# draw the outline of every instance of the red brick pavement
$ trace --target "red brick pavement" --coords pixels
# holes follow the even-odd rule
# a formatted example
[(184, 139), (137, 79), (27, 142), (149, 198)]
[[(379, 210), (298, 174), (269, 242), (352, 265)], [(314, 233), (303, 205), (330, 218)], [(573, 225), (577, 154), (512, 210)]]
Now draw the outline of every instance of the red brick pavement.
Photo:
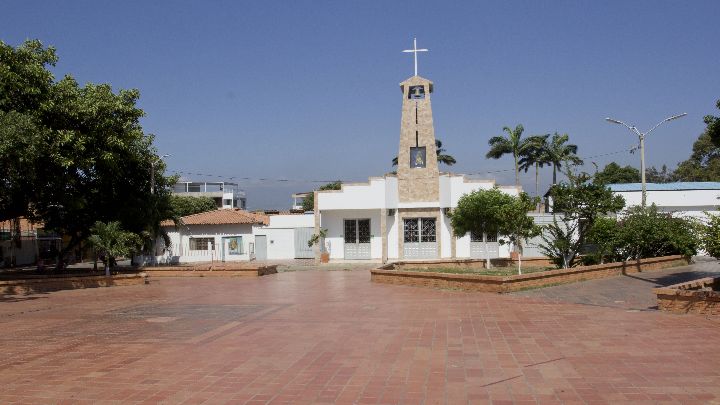
[(181, 403), (186, 404), (308, 404), (312, 403), (367, 404), (591, 404), (720, 403), (720, 321), (693, 315), (681, 316), (655, 312), (629, 312), (624, 309), (571, 304), (534, 298), (418, 288), (370, 283), (368, 271), (309, 271), (278, 274), (255, 279), (154, 279), (151, 285), (66, 291), (0, 300), (0, 403), (49, 404)]

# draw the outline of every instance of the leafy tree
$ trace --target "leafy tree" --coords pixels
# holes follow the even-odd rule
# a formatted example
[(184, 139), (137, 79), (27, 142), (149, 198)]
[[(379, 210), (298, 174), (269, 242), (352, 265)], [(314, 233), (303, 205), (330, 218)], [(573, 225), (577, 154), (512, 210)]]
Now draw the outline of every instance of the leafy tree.
[[(704, 116), (704, 122), (707, 126), (706, 131), (712, 141), (716, 146), (720, 147), (720, 117), (716, 117), (711, 115)], [(716, 107), (720, 110), (720, 99), (716, 103)]]
[(646, 169), (646, 181), (650, 183), (669, 183), (675, 181), (676, 174), (665, 165), (663, 165), (659, 171), (655, 166)]
[(680, 163), (675, 171), (675, 177), (681, 181), (720, 181), (720, 148), (713, 142), (709, 133), (705, 130), (693, 144), (692, 153), (690, 158)]
[(209, 197), (182, 196), (172, 195), (170, 198), (170, 203), (174, 217), (178, 218), (194, 214), (216, 210), (217, 208), (215, 201)]
[(553, 185), (549, 192), (552, 199), (552, 208), (554, 213), (560, 215), (560, 223), (554, 218), (554, 223), (547, 227), (547, 235), (543, 235), (544, 245), (540, 247), (546, 255), (554, 259), (557, 264), (567, 268), (576, 265), (578, 255), (586, 244), (586, 237), (598, 218), (610, 215), (622, 210), (625, 204), (624, 198), (613, 194), (605, 185), (589, 182), (590, 177), (585, 174), (576, 177), (571, 177), (572, 183), (564, 183)]
[(545, 150), (546, 152), (544, 159), (552, 165), (553, 169), (553, 185), (557, 184), (557, 171), (562, 169), (563, 165), (580, 165), (584, 163), (577, 155), (578, 145), (571, 144), (567, 144), (570, 135), (566, 134), (561, 135), (556, 132), (552, 137)]
[[(499, 229), (500, 234), (507, 236), (509, 242), (516, 250), (518, 254), (518, 273), (522, 274), (521, 266), (522, 262), (523, 245), (523, 241), (536, 236), (540, 234), (541, 228), (535, 224), (533, 219), (527, 215), (529, 211), (533, 210), (537, 205), (539, 198), (530, 198), (526, 193), (522, 193), (517, 197), (513, 197), (511, 202), (502, 206), (500, 210), (501, 222)], [(501, 244), (505, 241), (501, 239)]]
[[(96, 221), (119, 221), (124, 228), (137, 234), (155, 232), (159, 227), (159, 222), (170, 215), (168, 185), (173, 181), (162, 175), (165, 168), (152, 145), (153, 136), (144, 134), (138, 120), (145, 114), (136, 105), (139, 95), (138, 90), (122, 90), (115, 92), (107, 84), (81, 86), (69, 75), (56, 82), (47, 67), (58, 61), (53, 48), (44, 48), (39, 41), (28, 41), (16, 48), (0, 42), (0, 125), (2, 133), (0, 144), (0, 168), (11, 168), (0, 175), (0, 219), (21, 215), (44, 223), (46, 228), (70, 237), (60, 257), (59, 266), (63, 266), (62, 257), (90, 235), (90, 229)], [(153, 161), (157, 175), (156, 192), (150, 191), (150, 169)]]
[(707, 214), (708, 216), (708, 221), (702, 232), (702, 245), (704, 250), (711, 256), (720, 259), (720, 215)]
[(524, 128), (520, 123), (513, 129), (507, 126), (503, 127), (503, 131), (507, 133), (507, 136), (496, 136), (491, 138), (488, 142), (490, 149), (486, 154), (486, 158), (498, 159), (507, 154), (513, 155), (514, 165), (516, 186), (520, 186), (519, 173), (519, 161), (521, 157), (530, 152), (533, 146), (533, 142), (530, 138), (522, 139), (522, 135)]
[(603, 184), (634, 183), (641, 181), (640, 171), (637, 169), (629, 165), (622, 167), (612, 161), (611, 163), (607, 164), (603, 170), (595, 174), (594, 181)]
[[(451, 155), (445, 154), (446, 150), (442, 147), (443, 143), (437, 139), (435, 140), (437, 159), (438, 164), (444, 164), (448, 166), (453, 166), (456, 162), (455, 158)], [(398, 166), (398, 158), (397, 156), (392, 159), (392, 166)]]
[[(310, 193), (308, 196), (303, 199), (302, 208), (304, 212), (310, 211), (314, 211), (314, 193)], [(328, 190), (340, 190), (342, 185), (340, 180), (334, 182), (328, 183), (318, 188), (317, 191)]]
[[(451, 213), (451, 225), (456, 235), (463, 235), (469, 232), (480, 234), (494, 234), (498, 233), (510, 237), (510, 242), (519, 245), (522, 238), (531, 237), (538, 231), (531, 218), (527, 217), (527, 212), (533, 208), (534, 200), (530, 198), (523, 192), (519, 198), (505, 193), (496, 188), (488, 190), (478, 190), (464, 195), (459, 199), (457, 207)], [(491, 264), (488, 253), (487, 238), (483, 237), (484, 248), (486, 255), (486, 267), (490, 268)]]
[(539, 169), (551, 163), (547, 159), (548, 139), (550, 135), (536, 135), (528, 138), (529, 147), (525, 148), (524, 152), (519, 161), (519, 168), (525, 172), (534, 167), (535, 171), (535, 186), (536, 196), (539, 196)]
[(595, 247), (593, 255), (597, 257), (597, 261), (601, 264), (606, 262), (606, 258), (609, 261), (614, 261), (620, 256), (619, 251), (620, 246), (619, 235), (620, 230), (618, 222), (615, 218), (607, 217), (599, 217), (589, 230), (586, 241)]
[(141, 243), (140, 237), (134, 233), (124, 231), (121, 227), (120, 222), (116, 221), (105, 223), (98, 221), (93, 226), (88, 241), (95, 250), (105, 256), (105, 275), (110, 277), (110, 269), (114, 264), (116, 256), (126, 256), (138, 248)]
[(678, 254), (688, 256), (696, 255), (699, 243), (695, 231), (695, 226), (690, 220), (672, 217), (669, 213), (658, 212), (657, 208), (654, 204), (648, 207), (635, 206), (628, 209), (625, 216), (619, 222), (620, 226), (618, 236), (621, 254), (625, 259), (638, 259)]

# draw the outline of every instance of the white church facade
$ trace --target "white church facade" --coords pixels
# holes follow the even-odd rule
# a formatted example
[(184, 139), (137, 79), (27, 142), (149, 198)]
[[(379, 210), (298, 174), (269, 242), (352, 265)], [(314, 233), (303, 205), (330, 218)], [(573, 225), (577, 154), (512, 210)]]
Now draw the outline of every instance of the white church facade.
[[(434, 88), (433, 82), (417, 75), (417, 61), (416, 74), (400, 84), (402, 95), (402, 112), (397, 173), (372, 178), (366, 183), (343, 183), (341, 190), (316, 191), (315, 200), (315, 234), (327, 230), (323, 249), (329, 253), (331, 260), (380, 260), (384, 262), (398, 260), (456, 258), (484, 258), (483, 235), (453, 235), (448, 214), (457, 204), (462, 195), (477, 190), (496, 187), (494, 180), (474, 180), (461, 175), (439, 172), (436, 151), (431, 99)], [(491, 247), (490, 257), (510, 257), (508, 246), (497, 244), (497, 235), (485, 235)], [(520, 187), (502, 185), (499, 189), (513, 196), (520, 195)], [(409, 50), (417, 56), (419, 49)]]

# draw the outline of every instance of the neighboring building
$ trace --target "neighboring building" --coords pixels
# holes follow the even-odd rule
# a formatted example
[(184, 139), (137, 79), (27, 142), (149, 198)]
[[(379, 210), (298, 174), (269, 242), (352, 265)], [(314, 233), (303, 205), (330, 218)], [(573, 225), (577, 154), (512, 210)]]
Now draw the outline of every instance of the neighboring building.
[[(368, 183), (343, 184), (341, 190), (318, 191), (315, 198), (315, 233), (328, 229), (324, 248), (329, 251), (331, 259), (372, 259), (384, 261), (395, 260), (447, 258), (481, 258), (485, 256), (481, 235), (453, 235), (448, 214), (462, 195), (477, 190), (495, 187), (494, 180), (475, 180), (459, 175), (439, 172), (436, 151), (431, 102), (434, 87), (433, 82), (416, 75), (399, 84), (402, 94), (402, 113), (397, 173), (370, 178)], [(486, 235), (491, 245), (490, 257), (509, 257), (508, 245), (499, 245), (497, 235)], [(518, 195), (521, 188), (501, 186), (501, 190), (511, 195)]]
[(245, 192), (240, 189), (238, 183), (224, 182), (203, 182), (179, 181), (173, 188), (173, 194), (183, 196), (210, 197), (215, 201), (218, 208), (233, 208), (246, 209), (246, 197)]
[(167, 249), (162, 243), (158, 244), (159, 262), (174, 262), (237, 261), (250, 260), (252, 251), (252, 225), (268, 223), (267, 217), (234, 208), (211, 211), (187, 216), (181, 218), (181, 223), (177, 226), (171, 221), (164, 221), (162, 225), (168, 234), (171, 244)]
[(0, 222), (0, 267), (18, 266), (35, 264), (39, 258), (38, 230), (43, 228), (21, 217), (15, 219)]
[(306, 197), (307, 198), (310, 194), (311, 196), (312, 192), (303, 192), (299, 193), (296, 193), (292, 194), (293, 202), (292, 206), (292, 210), (302, 210), (303, 208), (303, 203)]
[[(164, 221), (162, 225), (168, 234), (172, 245), (167, 248), (161, 238), (158, 241), (156, 253), (158, 263), (185, 263), (192, 262), (268, 260), (303, 258), (313, 258), (313, 251), (307, 244), (312, 235), (314, 214), (279, 213), (275, 215), (267, 215), (260, 213), (253, 213), (234, 208), (216, 210), (182, 217), (180, 224), (176, 226), (172, 221)], [(148, 258), (137, 258), (137, 262), (149, 263)]]
[[(646, 183), (647, 194), (646, 205), (656, 204), (658, 211), (672, 213), (678, 216), (693, 217), (702, 219), (706, 217), (705, 212), (718, 214), (718, 205), (720, 205), (720, 182), (678, 182), (674, 183)], [(642, 183), (628, 183), (626, 184), (610, 184), (609, 188), (616, 194), (624, 197), (627, 207), (641, 205), (642, 193)]]

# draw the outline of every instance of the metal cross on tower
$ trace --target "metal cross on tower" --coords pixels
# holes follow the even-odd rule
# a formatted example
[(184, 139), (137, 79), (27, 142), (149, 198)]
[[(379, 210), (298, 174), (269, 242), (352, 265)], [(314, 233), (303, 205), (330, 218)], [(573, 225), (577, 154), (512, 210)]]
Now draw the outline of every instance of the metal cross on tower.
[(417, 53), (420, 52), (426, 52), (429, 50), (427, 49), (417, 49), (417, 42), (415, 37), (414, 40), (414, 45), (413, 49), (405, 50), (401, 52), (408, 53), (412, 52), (414, 55), (414, 71), (416, 77), (418, 74), (418, 70)]

